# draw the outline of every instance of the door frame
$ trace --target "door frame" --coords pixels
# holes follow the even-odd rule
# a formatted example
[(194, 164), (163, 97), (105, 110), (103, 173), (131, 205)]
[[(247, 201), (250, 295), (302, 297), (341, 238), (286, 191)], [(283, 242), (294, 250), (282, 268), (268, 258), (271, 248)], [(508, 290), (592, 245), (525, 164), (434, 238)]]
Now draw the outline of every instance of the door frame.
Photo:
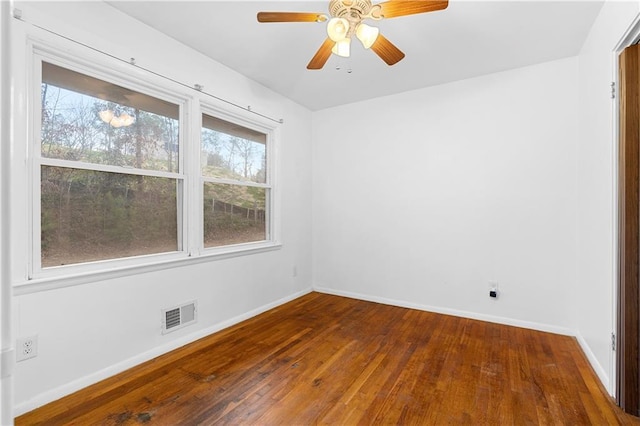
[[(628, 47), (640, 43), (640, 12), (634, 19), (625, 33), (615, 47), (612, 53), (613, 70), (612, 83), (613, 111), (612, 115), (613, 143), (612, 155), (613, 215), (612, 219), (613, 235), (612, 247), (613, 261), (613, 275), (612, 298), (613, 302), (612, 315), (613, 333), (614, 335), (610, 359), (610, 375), (611, 379), (609, 387), (609, 391), (619, 405), (621, 404), (622, 369), (620, 365), (621, 349), (630, 339), (623, 334), (623, 325), (619, 323), (622, 308), (621, 293), (621, 270), (620, 266), (622, 261), (620, 246), (621, 239), (620, 234), (620, 151), (621, 137), (620, 121), (621, 117), (620, 112), (620, 71), (619, 62), (621, 53)], [(640, 392), (637, 401), (631, 401), (633, 414), (638, 416), (640, 405)], [(635, 335), (635, 344), (640, 344), (640, 336)], [(640, 241), (636, 250), (640, 254)]]

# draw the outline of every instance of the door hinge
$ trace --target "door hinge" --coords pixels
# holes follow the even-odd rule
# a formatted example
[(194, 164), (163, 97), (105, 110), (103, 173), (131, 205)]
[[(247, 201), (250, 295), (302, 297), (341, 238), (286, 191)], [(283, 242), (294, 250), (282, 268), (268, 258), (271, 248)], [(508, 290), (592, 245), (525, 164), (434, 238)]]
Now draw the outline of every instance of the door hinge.
[(616, 337), (615, 333), (611, 333), (611, 341), (612, 351), (616, 351)]
[(611, 82), (610, 86), (611, 88), (611, 99), (615, 99), (616, 95), (616, 93), (615, 82)]

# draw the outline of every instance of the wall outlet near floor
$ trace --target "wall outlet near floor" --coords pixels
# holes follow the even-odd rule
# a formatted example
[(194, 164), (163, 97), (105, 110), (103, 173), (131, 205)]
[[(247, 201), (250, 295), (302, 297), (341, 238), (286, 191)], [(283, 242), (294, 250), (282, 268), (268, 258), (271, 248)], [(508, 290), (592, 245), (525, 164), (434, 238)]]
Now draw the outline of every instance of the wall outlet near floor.
[(38, 343), (37, 340), (37, 335), (33, 335), (28, 337), (17, 339), (16, 348), (16, 361), (18, 362), (33, 358), (37, 356)]
[(489, 281), (489, 297), (496, 299), (497, 299), (499, 294), (498, 283), (497, 281)]

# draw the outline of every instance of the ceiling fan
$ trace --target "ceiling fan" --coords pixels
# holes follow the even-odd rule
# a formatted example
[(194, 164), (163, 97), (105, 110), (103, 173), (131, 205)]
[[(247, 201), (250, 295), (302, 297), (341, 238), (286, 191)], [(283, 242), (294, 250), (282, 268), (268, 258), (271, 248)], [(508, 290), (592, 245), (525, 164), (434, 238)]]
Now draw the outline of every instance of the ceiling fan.
[(393, 65), (403, 59), (405, 54), (381, 34), (378, 28), (367, 25), (362, 21), (369, 19), (376, 21), (391, 18), (440, 10), (447, 8), (449, 0), (390, 0), (373, 5), (371, 0), (330, 0), (329, 5), (330, 19), (326, 14), (320, 13), (296, 12), (258, 12), (257, 17), (258, 21), (262, 23), (293, 22), (324, 22), (328, 20), (327, 27), (328, 36), (307, 66), (311, 70), (322, 69), (332, 53), (344, 57), (349, 57), (351, 38), (355, 35), (362, 43), (365, 49), (371, 49), (385, 62), (389, 65)]

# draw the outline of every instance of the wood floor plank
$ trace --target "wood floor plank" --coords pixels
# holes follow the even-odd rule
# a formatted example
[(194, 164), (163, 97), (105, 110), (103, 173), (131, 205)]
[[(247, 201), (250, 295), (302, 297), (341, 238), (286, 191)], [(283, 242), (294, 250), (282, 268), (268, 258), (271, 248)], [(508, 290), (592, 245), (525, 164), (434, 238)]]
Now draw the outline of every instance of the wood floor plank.
[(424, 425), (459, 424), (487, 425), (566, 424), (639, 424), (638, 419), (623, 413), (606, 393), (574, 338), (473, 320), (316, 293), (311, 293), (300, 298), (16, 418), (16, 425), (61, 425), (74, 424), (131, 425), (144, 423), (163, 425), (274, 424), (301, 424), (360, 425), (381, 424)]

